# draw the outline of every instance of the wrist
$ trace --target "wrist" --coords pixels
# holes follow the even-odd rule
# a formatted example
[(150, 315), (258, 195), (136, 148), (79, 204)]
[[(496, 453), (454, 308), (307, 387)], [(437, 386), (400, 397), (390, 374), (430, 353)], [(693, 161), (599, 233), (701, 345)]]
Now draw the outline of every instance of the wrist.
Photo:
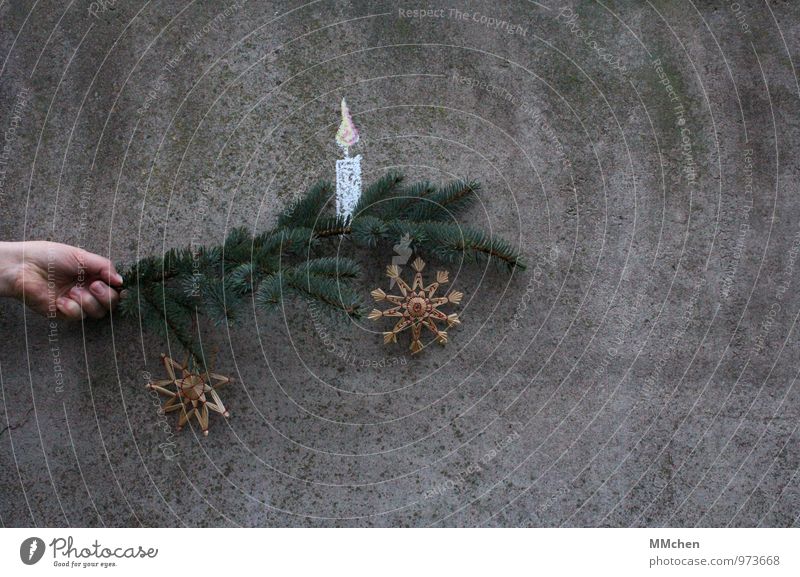
[(23, 264), (22, 243), (16, 242), (0, 242), (0, 297), (18, 297), (17, 293), (18, 281)]

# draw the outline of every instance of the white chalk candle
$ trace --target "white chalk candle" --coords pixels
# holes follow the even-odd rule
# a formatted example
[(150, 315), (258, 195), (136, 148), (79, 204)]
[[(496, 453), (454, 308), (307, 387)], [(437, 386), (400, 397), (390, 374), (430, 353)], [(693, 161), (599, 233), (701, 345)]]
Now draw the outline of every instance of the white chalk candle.
[(361, 174), (361, 154), (354, 157), (347, 156), (343, 159), (336, 160), (336, 209), (337, 215), (348, 217), (352, 216), (353, 211), (360, 197), (362, 185)]
[(350, 157), (349, 148), (358, 142), (359, 136), (344, 98), (341, 103), (342, 120), (336, 135), (336, 141), (344, 152), (344, 158), (336, 161), (336, 212), (338, 216), (351, 217), (354, 209), (360, 198), (362, 189), (361, 170), (361, 155)]

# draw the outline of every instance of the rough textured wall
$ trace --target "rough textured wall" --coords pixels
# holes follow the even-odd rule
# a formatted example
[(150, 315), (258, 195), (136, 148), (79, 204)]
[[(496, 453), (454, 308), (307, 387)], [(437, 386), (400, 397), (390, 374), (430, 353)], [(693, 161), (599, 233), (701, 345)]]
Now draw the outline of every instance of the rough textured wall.
[[(5, 525), (284, 525), (796, 526), (800, 512), (798, 413), (800, 234), (797, 176), (800, 8), (791, 1), (603, 1), (404, 2), (382, 1), (56, 1), (0, 0), (0, 131), (4, 134), (0, 180), (0, 239), (48, 239), (80, 245), (124, 263), (190, 242), (217, 243), (231, 226), (267, 227), (302, 189), (321, 178), (334, 179), (339, 100), (346, 95), (360, 132), (365, 181), (398, 167), (411, 177), (442, 181), (459, 176), (481, 179), (485, 188), (467, 219), (521, 245), (530, 267), (510, 277), (478, 266), (457, 270), (464, 321), (447, 346), (410, 359), (404, 347), (387, 347), (367, 323), (338, 326), (298, 303), (276, 316), (254, 315), (234, 329), (206, 327), (206, 345), (219, 348), (216, 369), (237, 379), (224, 393), (232, 419), (214, 419), (208, 439), (161, 416), (143, 385), (171, 344), (123, 319), (52, 327), (14, 302), (0, 302), (0, 521)], [(394, 254), (389, 250), (365, 264), (364, 292), (385, 282), (380, 271)]]

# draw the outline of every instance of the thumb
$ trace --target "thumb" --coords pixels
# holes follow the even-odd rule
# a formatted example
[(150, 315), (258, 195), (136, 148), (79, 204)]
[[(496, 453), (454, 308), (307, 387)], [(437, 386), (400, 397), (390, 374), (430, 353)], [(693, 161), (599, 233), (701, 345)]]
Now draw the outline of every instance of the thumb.
[(117, 286), (122, 285), (123, 280), (116, 270), (113, 263), (107, 258), (83, 250), (78, 256), (80, 262), (86, 273), (92, 277), (96, 277), (107, 282), (111, 286)]

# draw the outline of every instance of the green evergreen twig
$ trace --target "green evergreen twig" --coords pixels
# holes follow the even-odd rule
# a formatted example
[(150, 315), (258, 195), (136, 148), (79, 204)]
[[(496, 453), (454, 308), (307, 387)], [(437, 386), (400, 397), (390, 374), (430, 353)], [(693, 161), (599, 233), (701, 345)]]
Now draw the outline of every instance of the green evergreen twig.
[(290, 297), (315, 301), (334, 313), (359, 318), (364, 307), (353, 283), (360, 275), (359, 265), (352, 259), (340, 256), (318, 256), (336, 245), (329, 240), (348, 238), (356, 245), (368, 249), (395, 243), (407, 234), (414, 250), (449, 263), (493, 261), (509, 271), (524, 267), (519, 250), (505, 240), (459, 224), (455, 217), (471, 204), (480, 188), (477, 182), (456, 181), (439, 188), (426, 181), (403, 187), (403, 175), (392, 171), (366, 187), (351, 219), (332, 215), (334, 186), (325, 182), (317, 184), (280, 216), (274, 228), (255, 235), (244, 228), (234, 228), (221, 246), (171, 249), (162, 256), (143, 258), (124, 272), (128, 294), (121, 307), (123, 316), (139, 318), (143, 328), (153, 328), (174, 339), (202, 366), (206, 365), (197, 348), (194, 334), (196, 317), (202, 313), (216, 323), (234, 324), (246, 302), (254, 302), (261, 310), (272, 311)]

